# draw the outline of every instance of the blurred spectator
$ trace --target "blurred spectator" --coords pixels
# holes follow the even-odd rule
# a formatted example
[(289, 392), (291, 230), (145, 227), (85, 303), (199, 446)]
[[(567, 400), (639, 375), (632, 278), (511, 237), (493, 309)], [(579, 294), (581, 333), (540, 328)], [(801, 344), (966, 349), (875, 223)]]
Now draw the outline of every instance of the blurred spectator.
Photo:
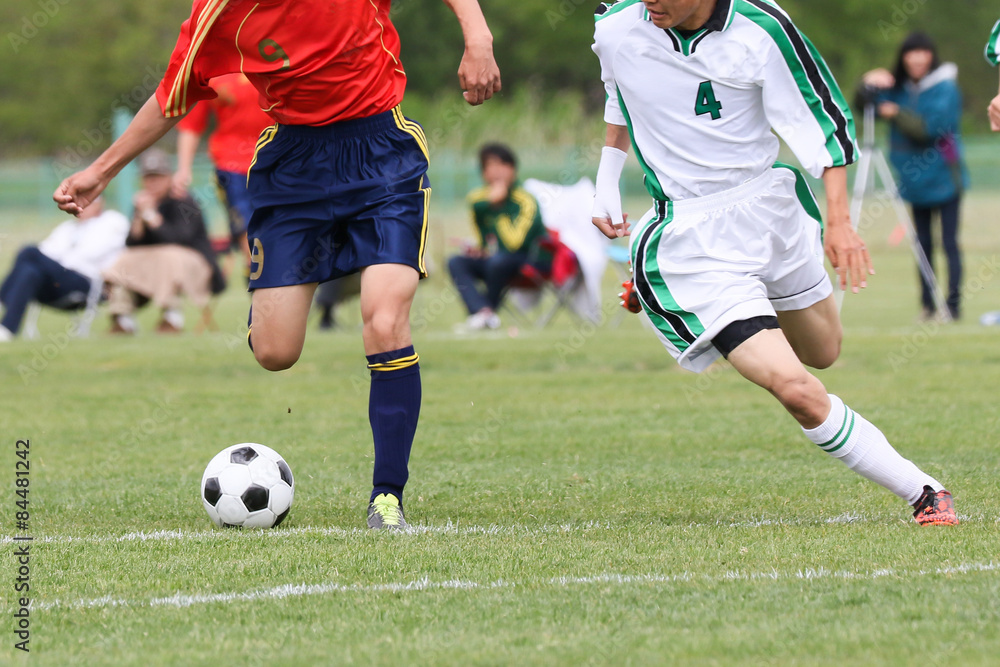
[(142, 187), (134, 196), (135, 209), (125, 248), (112, 267), (104, 271), (104, 279), (111, 287), (109, 302), (112, 320), (111, 333), (135, 333), (136, 325), (131, 313), (150, 300), (163, 311), (157, 328), (159, 332), (180, 332), (184, 324), (180, 299), (185, 294), (196, 306), (207, 308), (211, 296), (225, 289), (225, 281), (214, 257), (200, 208), (190, 196), (176, 197), (171, 194), (172, 163), (168, 156), (158, 149), (150, 149), (140, 156)]
[(354, 296), (360, 295), (360, 274), (352, 274), (320, 284), (315, 294), (315, 304), (321, 314), (319, 324), (319, 330), (331, 330), (337, 327), (335, 313), (337, 305)]
[(27, 307), (33, 301), (63, 309), (79, 308), (85, 304), (93, 282), (101, 279), (101, 271), (110, 265), (123, 249), (129, 229), (128, 220), (120, 212), (103, 209), (103, 199), (99, 198), (83, 211), (77, 219), (64, 222), (55, 228), (48, 237), (37, 246), (25, 246), (18, 254), (13, 267), (0, 288), (0, 301), (6, 307), (0, 328), (0, 341), (10, 341), (19, 331)]
[[(478, 243), (466, 249), (463, 255), (453, 256), (448, 263), (449, 271), (469, 314), (465, 327), (474, 330), (499, 328), (500, 320), (497, 314), (504, 289), (518, 274), (521, 267), (536, 256), (538, 241), (546, 235), (537, 201), (517, 183), (517, 159), (509, 148), (500, 144), (489, 144), (482, 147), (479, 154), (482, 178), (485, 186), (470, 193), (467, 200), (471, 203), (474, 227), (478, 235)], [(478, 282), (484, 283), (481, 291), (477, 286)]]
[[(995, 67), (1000, 63), (1000, 20), (998, 20), (992, 30), (985, 49), (985, 56), (988, 62)], [(993, 98), (988, 108), (988, 115), (990, 122), (992, 131), (1000, 131), (1000, 87), (998, 87), (998, 92), (997, 96)]]
[[(940, 63), (934, 42), (925, 34), (916, 32), (909, 35), (901, 46), (894, 71), (876, 69), (865, 74), (863, 81), (868, 89), (877, 91), (873, 98), (877, 115), (891, 122), (890, 159), (897, 172), (901, 197), (911, 203), (918, 239), (925, 255), (933, 268), (932, 214), (938, 213), (941, 221), (941, 236), (948, 263), (947, 307), (952, 320), (960, 318), (960, 287), (962, 275), (962, 261), (958, 239), (961, 194), (968, 184), (959, 129), (962, 109), (961, 95), (957, 85), (957, 67), (952, 63)], [(921, 275), (923, 317), (934, 318), (936, 309), (933, 291)]]
[(173, 177), (173, 195), (179, 197), (185, 196), (192, 181), (192, 167), (201, 137), (207, 129), (210, 118), (214, 115), (216, 124), (208, 143), (208, 151), (214, 167), (220, 200), (227, 212), (230, 227), (231, 247), (241, 249), (245, 260), (244, 265), (249, 270), (250, 254), (247, 239), (247, 225), (253, 210), (247, 190), (247, 176), (260, 132), (275, 122), (259, 106), (259, 94), (243, 73), (234, 73), (211, 79), (210, 86), (218, 95), (215, 99), (201, 101), (177, 125), (179, 131), (177, 147), (178, 167)]

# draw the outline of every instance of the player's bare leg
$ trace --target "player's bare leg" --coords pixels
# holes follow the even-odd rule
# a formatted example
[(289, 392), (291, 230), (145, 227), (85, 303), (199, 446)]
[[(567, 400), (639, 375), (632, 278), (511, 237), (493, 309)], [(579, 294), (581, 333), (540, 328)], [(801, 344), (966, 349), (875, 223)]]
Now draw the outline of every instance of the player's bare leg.
[(267, 370), (278, 371), (288, 369), (299, 359), (305, 339), (307, 318), (317, 283), (308, 284), (254, 289), (252, 296), (252, 318), (250, 330), (250, 344), (258, 363)]
[(830, 401), (823, 384), (806, 370), (781, 329), (769, 329), (758, 332), (733, 350), (728, 357), (729, 361), (744, 377), (771, 392), (803, 428), (813, 428), (823, 423), (830, 411)]
[(361, 272), (361, 287), (360, 302), (363, 325), (363, 338), (365, 353), (370, 355), (402, 348), (412, 344), (410, 333), (409, 314), (419, 279), (419, 274), (411, 267), (399, 264), (383, 264), (366, 267)]
[[(766, 329), (755, 334), (731, 351), (728, 360), (743, 376), (772, 393), (799, 423), (808, 438), (832, 457), (839, 459), (855, 472), (893, 492), (915, 508), (914, 516), (918, 523), (952, 525), (958, 523), (952, 504), (951, 496), (942, 485), (899, 454), (888, 441), (880, 430), (843, 403), (840, 398), (827, 392), (821, 381), (807, 371), (781, 329)], [(795, 334), (798, 340), (808, 332), (808, 326), (822, 326), (825, 307), (812, 312), (799, 311), (794, 323), (803, 326)], [(827, 336), (826, 345), (807, 353), (819, 355), (818, 361), (833, 361), (828, 358), (839, 345), (839, 325), (836, 336)]]
[(841, 352), (842, 330), (838, 309), (833, 294), (819, 302), (807, 308), (799, 310), (778, 312), (777, 318), (785, 337), (798, 358), (802, 363), (813, 368), (822, 369), (827, 368), (835, 362)]
[(421, 400), (421, 386), (418, 356), (413, 348), (409, 322), (409, 314), (419, 279), (418, 273), (411, 267), (398, 264), (383, 264), (365, 267), (361, 272), (361, 305), (364, 345), (371, 376), (369, 415), (373, 435), (375, 456), (373, 476), (373, 487), (368, 508), (368, 526), (374, 529), (403, 529), (407, 527), (403, 511), (403, 489), (408, 479), (408, 461), (417, 424)]

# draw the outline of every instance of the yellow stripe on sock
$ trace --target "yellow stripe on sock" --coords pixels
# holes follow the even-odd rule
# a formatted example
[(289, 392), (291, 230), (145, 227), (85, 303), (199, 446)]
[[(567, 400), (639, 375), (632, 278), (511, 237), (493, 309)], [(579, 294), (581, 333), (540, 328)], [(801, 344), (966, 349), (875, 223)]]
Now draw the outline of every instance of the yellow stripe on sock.
[(419, 363), (419, 354), (415, 354), (386, 362), (368, 364), (368, 370), (387, 371), (401, 370)]

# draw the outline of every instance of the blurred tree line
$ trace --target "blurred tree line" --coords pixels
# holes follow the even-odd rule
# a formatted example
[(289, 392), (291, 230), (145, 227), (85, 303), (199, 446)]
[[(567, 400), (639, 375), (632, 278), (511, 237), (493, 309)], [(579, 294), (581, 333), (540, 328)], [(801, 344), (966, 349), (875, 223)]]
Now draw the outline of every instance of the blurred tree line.
[[(76, 151), (84, 157), (109, 143), (111, 109), (121, 105), (135, 111), (152, 92), (163, 72), (180, 26), (191, 10), (187, 0), (151, 0), (116, 2), (86, 2), (79, 0), (5, 0), (0, 7), (0, 49), (5, 53), (0, 74), (0, 155), (34, 155)], [(981, 54), (989, 29), (1000, 15), (996, 0), (967, 0), (963, 2), (930, 2), (926, 0), (844, 0), (822, 3), (812, 0), (779, 0), (782, 5), (823, 54), (849, 97), (861, 73), (874, 66), (892, 66), (898, 45), (910, 30), (924, 30), (937, 40), (943, 59), (958, 63), (970, 130), (985, 128), (985, 106), (997, 90), (997, 73), (987, 66)], [(591, 52), (594, 0), (480, 0), (494, 35), (496, 56), (502, 70), (505, 99), (528, 90), (539, 99), (543, 109), (548, 98), (570, 92), (596, 114), (604, 100), (595, 56)], [(408, 93), (427, 99), (457, 90), (456, 72), (463, 48), (460, 31), (446, 6), (438, 0), (394, 0), (393, 19), (403, 41), (403, 61), (409, 76)]]

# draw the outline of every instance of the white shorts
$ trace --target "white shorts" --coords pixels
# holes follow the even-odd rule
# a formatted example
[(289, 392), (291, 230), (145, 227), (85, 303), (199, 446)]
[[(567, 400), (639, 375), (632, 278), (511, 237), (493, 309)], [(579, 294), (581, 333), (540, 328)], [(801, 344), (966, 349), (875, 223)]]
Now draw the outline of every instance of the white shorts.
[(816, 200), (801, 174), (792, 167), (777, 165), (760, 176), (736, 188), (713, 195), (680, 201), (657, 202), (631, 233), (631, 255), (636, 287), (643, 310), (663, 344), (682, 367), (699, 373), (722, 355), (711, 342), (727, 324), (759, 316), (774, 316), (777, 311), (802, 310), (830, 296), (833, 288), (823, 264), (822, 221)]

